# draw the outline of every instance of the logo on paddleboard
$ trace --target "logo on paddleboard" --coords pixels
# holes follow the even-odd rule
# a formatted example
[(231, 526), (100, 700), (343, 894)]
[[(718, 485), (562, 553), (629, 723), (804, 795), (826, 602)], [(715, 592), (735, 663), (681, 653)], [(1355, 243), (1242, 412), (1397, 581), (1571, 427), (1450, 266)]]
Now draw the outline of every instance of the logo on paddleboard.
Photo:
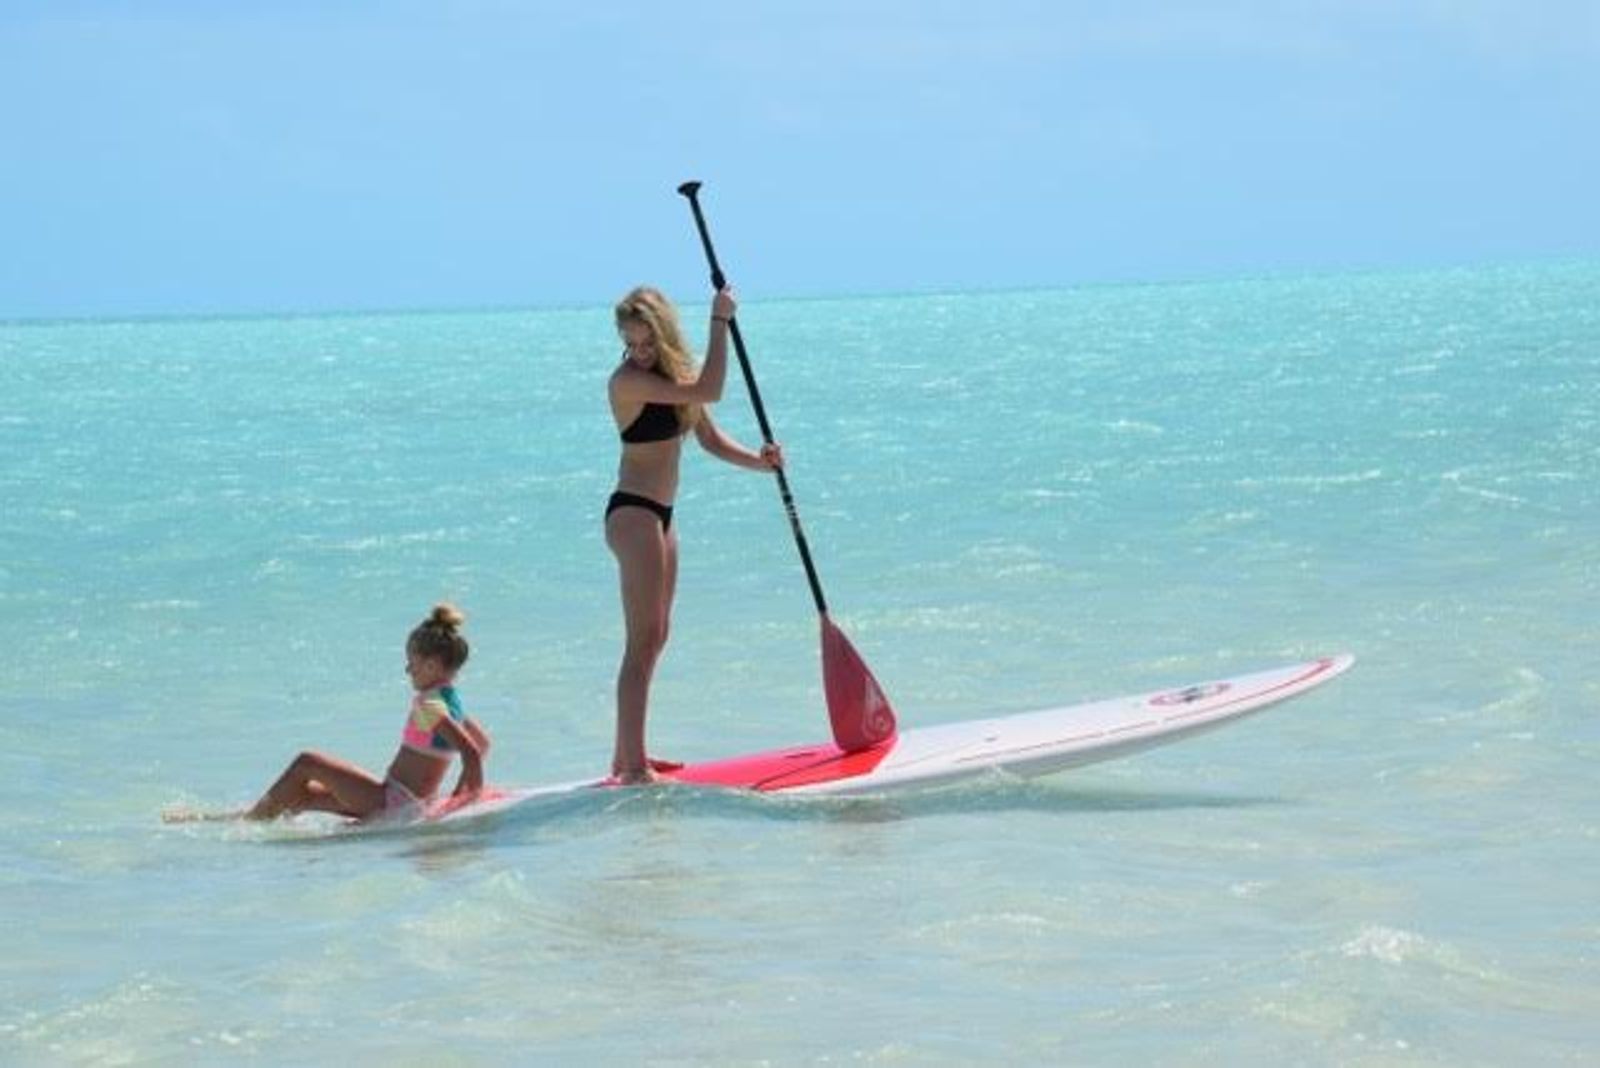
[(1193, 686), (1161, 694), (1149, 699), (1149, 703), (1154, 706), (1167, 707), (1191, 704), (1214, 697), (1231, 689), (1231, 684), (1226, 682), (1215, 682), (1207, 684)]

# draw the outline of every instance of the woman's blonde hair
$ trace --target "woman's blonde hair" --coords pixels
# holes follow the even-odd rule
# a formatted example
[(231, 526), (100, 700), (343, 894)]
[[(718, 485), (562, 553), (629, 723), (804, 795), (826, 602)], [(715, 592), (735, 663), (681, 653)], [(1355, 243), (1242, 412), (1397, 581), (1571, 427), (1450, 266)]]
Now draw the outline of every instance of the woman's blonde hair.
[[(649, 332), (657, 354), (657, 362), (653, 371), (676, 383), (689, 383), (695, 380), (696, 367), (685, 343), (675, 307), (665, 295), (653, 287), (638, 286), (627, 293), (615, 306), (615, 324), (620, 334), (626, 324), (635, 323), (644, 326)], [(702, 414), (701, 406), (696, 404), (675, 405), (680, 432), (686, 432), (698, 423)]]

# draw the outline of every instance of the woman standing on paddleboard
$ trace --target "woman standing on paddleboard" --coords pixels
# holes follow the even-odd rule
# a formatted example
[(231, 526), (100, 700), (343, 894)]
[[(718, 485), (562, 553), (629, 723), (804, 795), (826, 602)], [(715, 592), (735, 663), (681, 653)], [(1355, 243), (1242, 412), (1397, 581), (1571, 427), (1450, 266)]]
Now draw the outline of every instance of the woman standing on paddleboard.
[(612, 773), (621, 783), (636, 784), (655, 780), (645, 745), (645, 727), (650, 681), (668, 635), (678, 567), (678, 539), (673, 524), (673, 502), (677, 495), (683, 438), (691, 431), (705, 450), (720, 460), (762, 473), (782, 467), (781, 447), (770, 443), (756, 453), (728, 437), (712, 420), (707, 406), (720, 400), (726, 375), (729, 324), (737, 307), (731, 288), (723, 288), (713, 299), (705, 364), (697, 373), (684, 341), (675, 307), (662, 293), (650, 287), (637, 287), (615, 305), (615, 323), (626, 348), (621, 362), (608, 381), (609, 403), (623, 444), (618, 482), (605, 511), (606, 542), (618, 561), (627, 643), (617, 678), (617, 728)]

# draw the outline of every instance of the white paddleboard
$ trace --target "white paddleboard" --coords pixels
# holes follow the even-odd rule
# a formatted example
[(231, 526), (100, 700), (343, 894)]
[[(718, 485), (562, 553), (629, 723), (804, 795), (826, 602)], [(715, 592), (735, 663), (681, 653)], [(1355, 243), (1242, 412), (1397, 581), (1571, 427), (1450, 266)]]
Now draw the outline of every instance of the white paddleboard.
[[(687, 765), (660, 773), (665, 783), (801, 795), (872, 794), (948, 784), (1000, 770), (1026, 779), (1113, 759), (1202, 733), (1302, 694), (1332, 679), (1352, 666), (1353, 656), (1339, 655), (1225, 679), (1213, 680), (1144, 694), (990, 718), (906, 730), (869, 750), (847, 753), (828, 742)], [(434, 824), (481, 818), (533, 800), (586, 790), (618, 788), (608, 779), (589, 779), (540, 787), (489, 790), (469, 803), (438, 801), (416, 822)]]

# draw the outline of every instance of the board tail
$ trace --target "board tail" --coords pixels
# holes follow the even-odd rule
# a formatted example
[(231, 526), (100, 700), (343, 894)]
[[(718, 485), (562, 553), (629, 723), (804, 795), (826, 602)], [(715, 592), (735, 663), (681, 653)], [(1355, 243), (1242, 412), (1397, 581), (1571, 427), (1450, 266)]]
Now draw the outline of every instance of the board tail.
[(897, 727), (894, 711), (874, 676), (843, 632), (824, 614), (820, 616), (824, 689), (835, 745), (846, 752), (857, 752), (885, 742), (896, 735)]

